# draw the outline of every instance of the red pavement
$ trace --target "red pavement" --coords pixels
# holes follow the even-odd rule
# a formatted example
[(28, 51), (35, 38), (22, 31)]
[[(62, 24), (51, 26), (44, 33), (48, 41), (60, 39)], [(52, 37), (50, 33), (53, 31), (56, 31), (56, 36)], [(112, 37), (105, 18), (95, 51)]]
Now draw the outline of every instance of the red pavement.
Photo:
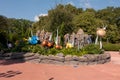
[[(9, 64), (0, 64), (0, 80), (120, 80), (120, 56), (119, 52), (111, 52), (110, 51), (111, 57), (112, 55), (111, 62), (104, 64), (91, 65), (85, 66), (81, 66), (59, 65), (45, 64), (41, 64), (26, 62), (12, 62), (14, 63), (10, 62)], [(4, 61), (0, 61), (0, 63), (2, 62)]]

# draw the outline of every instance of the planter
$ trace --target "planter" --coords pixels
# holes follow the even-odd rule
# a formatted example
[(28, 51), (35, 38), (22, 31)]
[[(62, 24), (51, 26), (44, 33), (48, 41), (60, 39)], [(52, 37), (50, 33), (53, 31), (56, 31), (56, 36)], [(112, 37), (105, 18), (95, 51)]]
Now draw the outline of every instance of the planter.
[[(110, 62), (111, 58), (110, 54), (109, 53), (97, 54), (91, 55), (93, 54), (89, 54), (82, 56), (77, 56), (67, 55), (65, 56), (61, 53), (56, 54), (58, 55), (47, 55), (49, 56), (45, 55), (41, 55), (37, 54), (39, 55), (32, 53), (13, 53), (10, 57), (9, 59), (17, 59), (15, 60), (20, 59), (22, 59), (26, 61), (30, 61), (31, 59), (31, 62), (42, 63), (51, 64), (55, 64), (70, 65), (88, 65), (99, 64), (103, 64), (109, 62)], [(38, 61), (35, 61), (36, 60)]]

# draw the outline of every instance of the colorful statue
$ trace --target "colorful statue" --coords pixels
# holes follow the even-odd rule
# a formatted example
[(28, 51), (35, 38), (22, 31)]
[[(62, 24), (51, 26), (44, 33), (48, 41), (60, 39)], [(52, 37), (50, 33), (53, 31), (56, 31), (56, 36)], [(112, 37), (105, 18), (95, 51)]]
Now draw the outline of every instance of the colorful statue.
[(31, 36), (33, 37), (29, 37), (28, 42), (31, 44), (37, 44), (39, 39), (38, 38), (37, 36)]
[(104, 28), (98, 28), (96, 32), (97, 36), (96, 39), (95, 44), (98, 44), (98, 37), (100, 37), (100, 49), (102, 49), (102, 37), (104, 37), (106, 33), (105, 29), (106, 31), (106, 26), (102, 27)]

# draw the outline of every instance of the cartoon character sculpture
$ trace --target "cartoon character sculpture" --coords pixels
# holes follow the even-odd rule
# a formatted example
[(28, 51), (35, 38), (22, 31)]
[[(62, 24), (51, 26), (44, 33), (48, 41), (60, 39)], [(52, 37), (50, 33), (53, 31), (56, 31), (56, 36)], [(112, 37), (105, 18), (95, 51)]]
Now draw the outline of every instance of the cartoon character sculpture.
[(33, 37), (29, 37), (28, 42), (31, 44), (37, 44), (39, 39), (38, 38), (37, 36), (31, 36)]
[(98, 28), (96, 32), (97, 36), (96, 39), (95, 44), (98, 44), (98, 37), (100, 37), (100, 49), (102, 49), (102, 45), (103, 47), (102, 42), (102, 37), (104, 37), (106, 33), (105, 29), (106, 31), (106, 26), (102, 28)]

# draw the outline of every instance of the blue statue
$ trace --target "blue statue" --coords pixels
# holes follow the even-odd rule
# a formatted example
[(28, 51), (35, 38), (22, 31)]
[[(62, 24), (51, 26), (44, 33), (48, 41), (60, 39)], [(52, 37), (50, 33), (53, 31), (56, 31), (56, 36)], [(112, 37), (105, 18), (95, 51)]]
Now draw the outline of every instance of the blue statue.
[(33, 37), (29, 37), (28, 42), (31, 44), (37, 44), (39, 39), (38, 38), (37, 36), (31, 36)]

